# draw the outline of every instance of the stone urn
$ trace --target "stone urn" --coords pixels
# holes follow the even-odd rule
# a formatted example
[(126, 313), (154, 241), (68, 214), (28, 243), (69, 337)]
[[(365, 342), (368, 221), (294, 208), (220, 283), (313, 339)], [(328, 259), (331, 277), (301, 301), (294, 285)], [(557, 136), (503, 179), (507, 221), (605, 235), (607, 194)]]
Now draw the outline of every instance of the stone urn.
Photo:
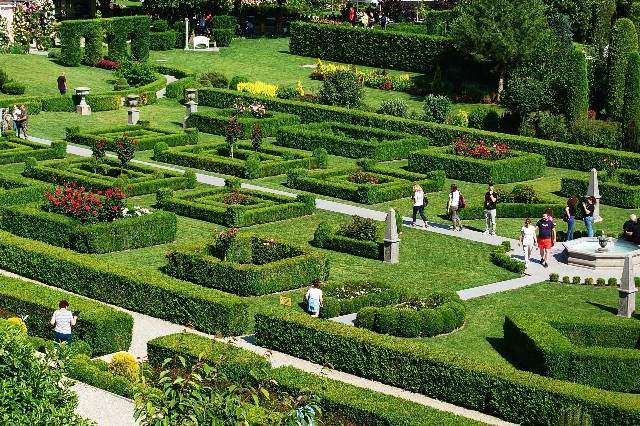
[(597, 250), (600, 252), (608, 251), (608, 249), (606, 248), (609, 242), (609, 238), (604, 234), (598, 237), (598, 242), (600, 247), (601, 248)]
[(127, 96), (127, 100), (130, 107), (134, 108), (138, 105), (139, 99), (139, 95), (135, 94), (130, 94), (128, 95)]
[(74, 90), (76, 94), (79, 98), (79, 103), (76, 107), (76, 111), (81, 115), (91, 115), (91, 107), (87, 104), (86, 99), (90, 91), (90, 87), (79, 87)]

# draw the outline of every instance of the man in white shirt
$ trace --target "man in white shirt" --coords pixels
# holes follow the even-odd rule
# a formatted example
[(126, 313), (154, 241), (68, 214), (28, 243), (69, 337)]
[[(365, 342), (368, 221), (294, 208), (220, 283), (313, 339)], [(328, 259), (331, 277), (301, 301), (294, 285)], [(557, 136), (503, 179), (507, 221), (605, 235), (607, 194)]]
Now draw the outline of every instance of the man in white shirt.
[(66, 300), (61, 300), (59, 303), (59, 309), (54, 312), (50, 322), (55, 327), (54, 332), (56, 340), (59, 344), (65, 342), (70, 346), (72, 342), (71, 327), (76, 325), (77, 320), (77, 316), (68, 310), (69, 304)]

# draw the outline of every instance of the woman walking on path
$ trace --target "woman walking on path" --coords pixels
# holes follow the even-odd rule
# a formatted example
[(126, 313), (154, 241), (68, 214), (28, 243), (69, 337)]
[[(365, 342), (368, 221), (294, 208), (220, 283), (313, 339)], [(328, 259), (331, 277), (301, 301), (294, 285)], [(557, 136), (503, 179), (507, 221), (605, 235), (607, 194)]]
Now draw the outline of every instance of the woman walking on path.
[(20, 117), (21, 113), (21, 112), (17, 105), (14, 105), (12, 111), (13, 128), (16, 132), (16, 136), (19, 137), (18, 121)]
[(532, 224), (531, 218), (526, 218), (524, 225), (521, 229), (520, 237), (519, 240), (523, 248), (524, 254), (525, 264), (528, 268), (533, 249), (537, 244), (535, 232), (535, 228)]
[(305, 300), (307, 304), (307, 309), (309, 314), (314, 317), (318, 317), (320, 309), (323, 305), (323, 293), (320, 287), (321, 281), (317, 279), (313, 283), (312, 287), (308, 290), (305, 296)]
[(54, 331), (56, 342), (61, 343), (65, 342), (70, 346), (72, 343), (71, 327), (76, 325), (77, 319), (77, 315), (68, 310), (69, 304), (66, 300), (61, 300), (59, 303), (59, 309), (54, 312), (50, 322), (54, 327), (55, 325)]
[(452, 230), (462, 231), (462, 224), (460, 218), (458, 214), (458, 210), (464, 206), (462, 202), (463, 198), (461, 194), (458, 189), (456, 184), (452, 184), (450, 188), (449, 198), (448, 199), (447, 210), (451, 218), (452, 224)]
[(595, 204), (596, 200), (593, 196), (589, 196), (582, 205), (584, 216), (583, 218), (587, 232), (587, 237), (593, 237), (594, 234), (593, 229), (593, 217), (595, 209)]
[(424, 213), (424, 208), (427, 206), (428, 202), (427, 198), (421, 186), (416, 183), (413, 187), (413, 193), (412, 197), (413, 203), (413, 220), (410, 226), (415, 226), (417, 213), (419, 213), (421, 218), (424, 222), (423, 227), (424, 228), (428, 227), (427, 219)]
[(27, 133), (28, 121), (28, 114), (25, 105), (21, 105), (20, 107), (21, 113), (18, 119), (18, 137), (20, 137), (21, 132), (26, 140), (28, 137)]
[(575, 221), (576, 207), (578, 200), (576, 197), (572, 196), (567, 201), (567, 206), (565, 207), (565, 211), (563, 219), (567, 224), (567, 228), (566, 241), (570, 241), (574, 239)]

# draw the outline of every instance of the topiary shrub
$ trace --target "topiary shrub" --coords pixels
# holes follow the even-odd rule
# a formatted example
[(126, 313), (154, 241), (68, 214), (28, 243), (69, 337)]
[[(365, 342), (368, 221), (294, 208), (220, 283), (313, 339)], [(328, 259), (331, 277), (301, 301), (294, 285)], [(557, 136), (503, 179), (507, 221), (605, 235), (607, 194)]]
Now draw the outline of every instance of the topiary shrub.
[(559, 274), (555, 273), (551, 273), (549, 277), (549, 281), (552, 282), (558, 282), (559, 280)]
[(127, 379), (132, 382), (136, 382), (138, 380), (139, 370), (139, 365), (135, 358), (127, 352), (119, 352), (114, 354), (109, 365), (109, 371), (113, 374), (118, 375)]
[(353, 71), (346, 71), (340, 70), (327, 75), (319, 92), (320, 101), (327, 105), (332, 105), (350, 108), (355, 108), (361, 105), (364, 92), (361, 83)]
[(117, 91), (125, 90), (129, 88), (130, 87), (126, 78), (119, 78), (116, 81), (115, 85), (114, 83), (114, 90)]
[(148, 63), (128, 61), (124, 61), (118, 70), (116, 70), (115, 75), (120, 78), (125, 78), (127, 82), (130, 86), (143, 86), (151, 83), (155, 81), (157, 75), (154, 69)]
[(317, 148), (313, 150), (312, 155), (316, 160), (317, 166), (317, 168), (322, 169), (326, 169), (328, 166), (328, 153), (326, 149), (322, 148)]
[(383, 100), (380, 105), (377, 112), (380, 114), (384, 114), (389, 115), (400, 117), (405, 117), (407, 114), (407, 104), (405, 100), (398, 98), (391, 98), (393, 99)]
[(608, 285), (611, 287), (617, 287), (618, 283), (618, 282), (617, 278), (613, 277), (612, 277), (608, 279)]
[[(229, 80), (222, 73), (215, 71), (211, 71), (201, 75), (199, 78), (200, 83), (215, 88), (223, 88), (225, 89), (229, 87)], [(237, 82), (236, 85), (237, 88)]]
[(2, 86), (2, 90), (5, 94), (12, 95), (22, 95), (24, 94), (26, 90), (26, 86), (23, 84), (18, 82), (12, 81), (11, 81), (4, 83)]
[(446, 96), (429, 94), (425, 99), (423, 107), (423, 120), (431, 122), (444, 123), (451, 109), (452, 103), (450, 99)]
[(570, 284), (571, 282), (571, 280), (569, 276), (563, 276), (562, 279), (562, 283), (565, 284)]
[(237, 90), (237, 87), (238, 83), (245, 83), (250, 81), (247, 77), (239, 75), (236, 75), (230, 80), (229, 85), (229, 89), (232, 90)]
[(599, 287), (604, 287), (606, 284), (606, 280), (603, 278), (598, 278), (596, 281), (596, 285)]
[(586, 285), (593, 286), (594, 284), (594, 278), (590, 277), (589, 277), (585, 279), (584, 284)]
[(521, 125), (519, 132), (521, 135), (525, 136), (557, 141), (565, 141), (569, 137), (564, 115), (555, 115), (547, 111), (538, 111), (529, 114), (525, 117)]
[(608, 49), (609, 57), (608, 91), (607, 108), (607, 115), (609, 119), (617, 121), (623, 121), (623, 113), (625, 84), (628, 65), (629, 54), (638, 49), (638, 38), (635, 26), (631, 20), (627, 18), (617, 19), (612, 30), (611, 37), (611, 42)]
[(575, 285), (580, 285), (582, 280), (581, 279), (579, 276), (574, 276), (572, 279), (572, 283)]
[(495, 132), (499, 130), (500, 117), (495, 107), (489, 106), (481, 106), (472, 109), (469, 113), (469, 122), (468, 127), (490, 131)]

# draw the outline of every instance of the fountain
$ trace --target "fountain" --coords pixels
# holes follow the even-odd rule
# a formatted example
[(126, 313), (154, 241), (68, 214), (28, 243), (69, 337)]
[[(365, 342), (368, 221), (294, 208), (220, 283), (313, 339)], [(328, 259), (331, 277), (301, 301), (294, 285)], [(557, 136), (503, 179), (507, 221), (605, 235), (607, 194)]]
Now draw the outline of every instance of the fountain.
[(629, 255), (634, 266), (640, 267), (640, 246), (626, 240), (608, 237), (604, 235), (597, 237), (590, 237), (582, 238), (562, 243), (564, 247), (568, 265), (580, 266), (593, 269), (604, 268), (621, 268), (625, 265), (625, 260)]

